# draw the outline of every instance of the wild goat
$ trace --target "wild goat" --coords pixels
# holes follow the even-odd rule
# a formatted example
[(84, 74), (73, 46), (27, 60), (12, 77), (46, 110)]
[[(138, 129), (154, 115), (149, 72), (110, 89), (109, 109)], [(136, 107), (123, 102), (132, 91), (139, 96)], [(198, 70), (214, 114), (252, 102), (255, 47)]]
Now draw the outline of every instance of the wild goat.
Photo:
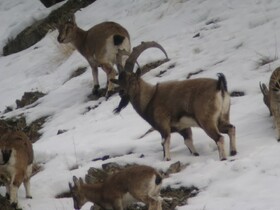
[(17, 206), (18, 201), (17, 196), (18, 189), (23, 181), (26, 193), (26, 198), (32, 198), (30, 191), (30, 178), (32, 173), (33, 155), (33, 150), (32, 145), (28, 137), (24, 133), (20, 131), (2, 130), (0, 128), (0, 180), (5, 183), (6, 187), (6, 196), (10, 199), (10, 203), (14, 206)]
[(226, 77), (222, 73), (218, 74), (218, 80), (204, 78), (179, 81), (172, 81), (160, 83), (156, 85), (151, 85), (140, 78), (140, 71), (133, 73), (134, 64), (138, 56), (146, 49), (151, 47), (151, 43), (144, 43), (134, 48), (126, 62), (124, 71), (121, 72), (117, 79), (111, 81), (119, 85), (121, 90), (120, 94), (122, 99), (119, 105), (115, 110), (116, 113), (120, 112), (130, 102), (139, 115), (143, 118), (155, 129), (160, 132), (162, 139), (162, 143), (165, 160), (170, 160), (170, 132), (177, 132), (183, 136), (185, 144), (193, 155), (198, 156), (199, 154), (195, 149), (193, 143), (191, 127), (200, 127), (217, 143), (220, 159), (225, 161), (226, 157), (224, 147), (224, 138), (220, 133), (225, 133), (229, 135), (230, 141), (230, 154), (234, 156), (237, 152), (236, 150), (235, 127), (229, 121), (230, 113), (230, 97), (227, 91)]
[[(108, 87), (106, 95), (108, 97), (111, 95), (114, 89), (114, 85), (109, 81), (116, 77), (116, 72), (113, 66), (116, 64), (116, 55), (119, 50), (125, 50), (129, 54), (131, 49), (130, 38), (128, 31), (119, 24), (114, 22), (103, 22), (94, 26), (87, 31), (85, 31), (77, 26), (74, 15), (69, 18), (67, 22), (59, 25), (58, 29), (59, 33), (57, 39), (59, 43), (69, 43), (73, 44), (76, 49), (82, 54), (89, 63), (91, 67), (92, 71), (94, 87), (93, 92), (94, 95), (98, 95), (99, 88), (98, 71), (98, 67), (100, 67), (104, 70), (107, 75)], [(122, 64), (124, 64), (125, 60), (124, 58)]]
[(264, 102), (268, 108), (270, 112), (270, 115), (272, 115), (274, 119), (276, 127), (278, 133), (278, 137), (277, 138), (279, 143), (280, 141), (280, 66), (273, 71), (273, 72), (270, 78), (269, 85), (269, 90), (266, 85), (262, 83), (260, 83), (260, 88), (263, 94), (263, 98)]
[(162, 182), (162, 178), (160, 174), (154, 169), (148, 166), (139, 165), (137, 166), (132, 166), (124, 169), (108, 177), (103, 183), (89, 184), (85, 184), (81, 178), (73, 177), (74, 187), (69, 182), (69, 187), (71, 192), (74, 203), (74, 208), (78, 210), (89, 200), (103, 209), (123, 210), (128, 205), (132, 202), (136, 201), (140, 201), (144, 203), (149, 206), (149, 210), (162, 210), (161, 203), (160, 190)]

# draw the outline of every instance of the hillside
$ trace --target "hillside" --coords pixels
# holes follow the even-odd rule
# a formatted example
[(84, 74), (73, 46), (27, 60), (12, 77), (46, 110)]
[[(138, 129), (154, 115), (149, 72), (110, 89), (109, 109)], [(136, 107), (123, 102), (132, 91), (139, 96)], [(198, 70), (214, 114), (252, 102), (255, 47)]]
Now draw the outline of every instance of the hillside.
[[(117, 93), (106, 101), (104, 97), (94, 102), (87, 97), (91, 94), (93, 82), (90, 68), (87, 62), (77, 51), (73, 51), (67, 46), (60, 45), (57, 41), (57, 31), (49, 32), (46, 37), (33, 46), (19, 53), (0, 57), (0, 113), (2, 118), (9, 118), (21, 115), (25, 116), (28, 124), (42, 117), (47, 117), (42, 129), (40, 139), (34, 144), (35, 160), (43, 169), (31, 179), (33, 200), (26, 200), (23, 185), (19, 190), (19, 203), (24, 210), (60, 210), (73, 209), (72, 198), (55, 199), (56, 196), (68, 190), (68, 182), (72, 181), (72, 176), (84, 177), (90, 167), (100, 168), (103, 163), (116, 162), (123, 165), (130, 163), (146, 164), (165, 171), (170, 164), (179, 161), (188, 165), (184, 170), (164, 180), (163, 187), (171, 186), (174, 188), (182, 186), (199, 188), (199, 194), (188, 200), (187, 204), (177, 209), (182, 210), (278, 210), (280, 205), (279, 195), (280, 191), (280, 146), (277, 141), (272, 119), (263, 101), (259, 86), (260, 81), (267, 83), (272, 71), (279, 66), (280, 2), (276, 0), (175, 0), (171, 1), (163, 0), (117, 0), (100, 0), (76, 13), (76, 21), (81, 28), (87, 29), (100, 22), (110, 20), (120, 23), (129, 31), (133, 47), (144, 41), (156, 41), (164, 47), (168, 54), (170, 61), (145, 74), (143, 78), (151, 84), (171, 80), (184, 80), (191, 74), (191, 78), (205, 77), (210, 78), (217, 78), (216, 74), (222, 72), (227, 78), (229, 91), (243, 91), (245, 96), (231, 98), (231, 121), (236, 127), (238, 156), (228, 157), (228, 161), (220, 161), (216, 145), (200, 128), (193, 129), (194, 144), (201, 156), (197, 157), (191, 156), (178, 133), (171, 136), (171, 161), (167, 162), (163, 161), (160, 135), (156, 131), (138, 140), (150, 127), (134, 110), (130, 105), (118, 115), (114, 115), (112, 111), (118, 104), (120, 99)], [(8, 40), (32, 22), (46, 16), (53, 8), (45, 9), (39, 1), (25, 0), (3, 0), (0, 4), (1, 29), (0, 36), (0, 45), (1, 49)], [(39, 91), (46, 94), (32, 105), (17, 109), (15, 101), (21, 98), (25, 92)], [(149, 49), (138, 59), (139, 65), (165, 58), (158, 49)], [(83, 74), (70, 79), (73, 72), (82, 67), (88, 68)], [(103, 88), (106, 84), (106, 74), (99, 70), (99, 79)], [(92, 161), (109, 155), (110, 159)], [(226, 135), (226, 150), (228, 154), (229, 142)], [(88, 203), (82, 209), (89, 209), (92, 204)], [(3, 196), (6, 190), (1, 187), (0, 192)], [(8, 106), (12, 111), (4, 113)], [(67, 131), (58, 135), (58, 130)]]

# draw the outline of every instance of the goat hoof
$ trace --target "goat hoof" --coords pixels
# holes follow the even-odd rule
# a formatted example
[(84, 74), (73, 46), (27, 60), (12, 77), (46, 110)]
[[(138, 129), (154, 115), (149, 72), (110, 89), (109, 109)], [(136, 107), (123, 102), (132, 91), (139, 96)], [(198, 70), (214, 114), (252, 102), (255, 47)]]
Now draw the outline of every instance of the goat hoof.
[(5, 196), (6, 198), (6, 199), (10, 200), (10, 194), (8, 193), (7, 192)]
[(278, 141), (279, 142), (280, 142), (280, 138), (276, 140)]
[(100, 95), (99, 88), (100, 90), (100, 86), (99, 85), (95, 85), (92, 91), (92, 94), (96, 96), (99, 96)]
[(222, 158), (221, 161), (223, 161), (227, 160), (227, 158)]
[(114, 93), (114, 91), (110, 90), (111, 91), (107, 91), (106, 95), (106, 99), (107, 99), (113, 95)]
[(34, 197), (30, 196), (26, 196), (27, 199), (32, 199)]
[(100, 97), (101, 94), (100, 94), (99, 90), (93, 90), (92, 93), (93, 96)]
[(237, 153), (237, 151), (234, 151), (234, 150), (230, 152), (231, 157), (232, 156), (235, 156)]
[(199, 156), (199, 153), (193, 153), (194, 156)]
[(11, 207), (15, 209), (17, 209), (17, 205), (18, 206), (16, 202), (12, 202), (14, 203), (11, 203)]

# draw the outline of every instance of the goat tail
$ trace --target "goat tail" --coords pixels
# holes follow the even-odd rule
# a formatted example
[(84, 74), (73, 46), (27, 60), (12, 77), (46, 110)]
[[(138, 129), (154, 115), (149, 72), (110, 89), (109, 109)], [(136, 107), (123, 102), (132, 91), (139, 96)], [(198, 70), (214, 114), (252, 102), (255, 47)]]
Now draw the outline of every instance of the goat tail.
[(218, 91), (222, 91), (223, 96), (224, 94), (224, 93), (228, 91), (227, 87), (227, 83), (225, 75), (222, 73), (218, 73), (217, 76), (218, 76), (217, 89)]
[(160, 185), (162, 183), (162, 179), (161, 175), (157, 174), (156, 175), (155, 184), (158, 185)]
[(12, 151), (12, 149), (1, 149), (2, 157), (2, 163), (1, 164), (3, 165), (8, 163), (10, 159)]

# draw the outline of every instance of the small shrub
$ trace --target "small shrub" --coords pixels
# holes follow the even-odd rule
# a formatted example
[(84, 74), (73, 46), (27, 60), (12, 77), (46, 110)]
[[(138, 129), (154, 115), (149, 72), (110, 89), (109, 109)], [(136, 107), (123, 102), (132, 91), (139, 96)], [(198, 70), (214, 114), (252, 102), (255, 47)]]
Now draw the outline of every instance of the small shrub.
[(266, 56), (261, 56), (261, 58), (257, 61), (256, 62), (256, 67), (259, 68), (263, 66), (271, 63), (277, 60), (279, 58), (276, 56), (272, 57)]

